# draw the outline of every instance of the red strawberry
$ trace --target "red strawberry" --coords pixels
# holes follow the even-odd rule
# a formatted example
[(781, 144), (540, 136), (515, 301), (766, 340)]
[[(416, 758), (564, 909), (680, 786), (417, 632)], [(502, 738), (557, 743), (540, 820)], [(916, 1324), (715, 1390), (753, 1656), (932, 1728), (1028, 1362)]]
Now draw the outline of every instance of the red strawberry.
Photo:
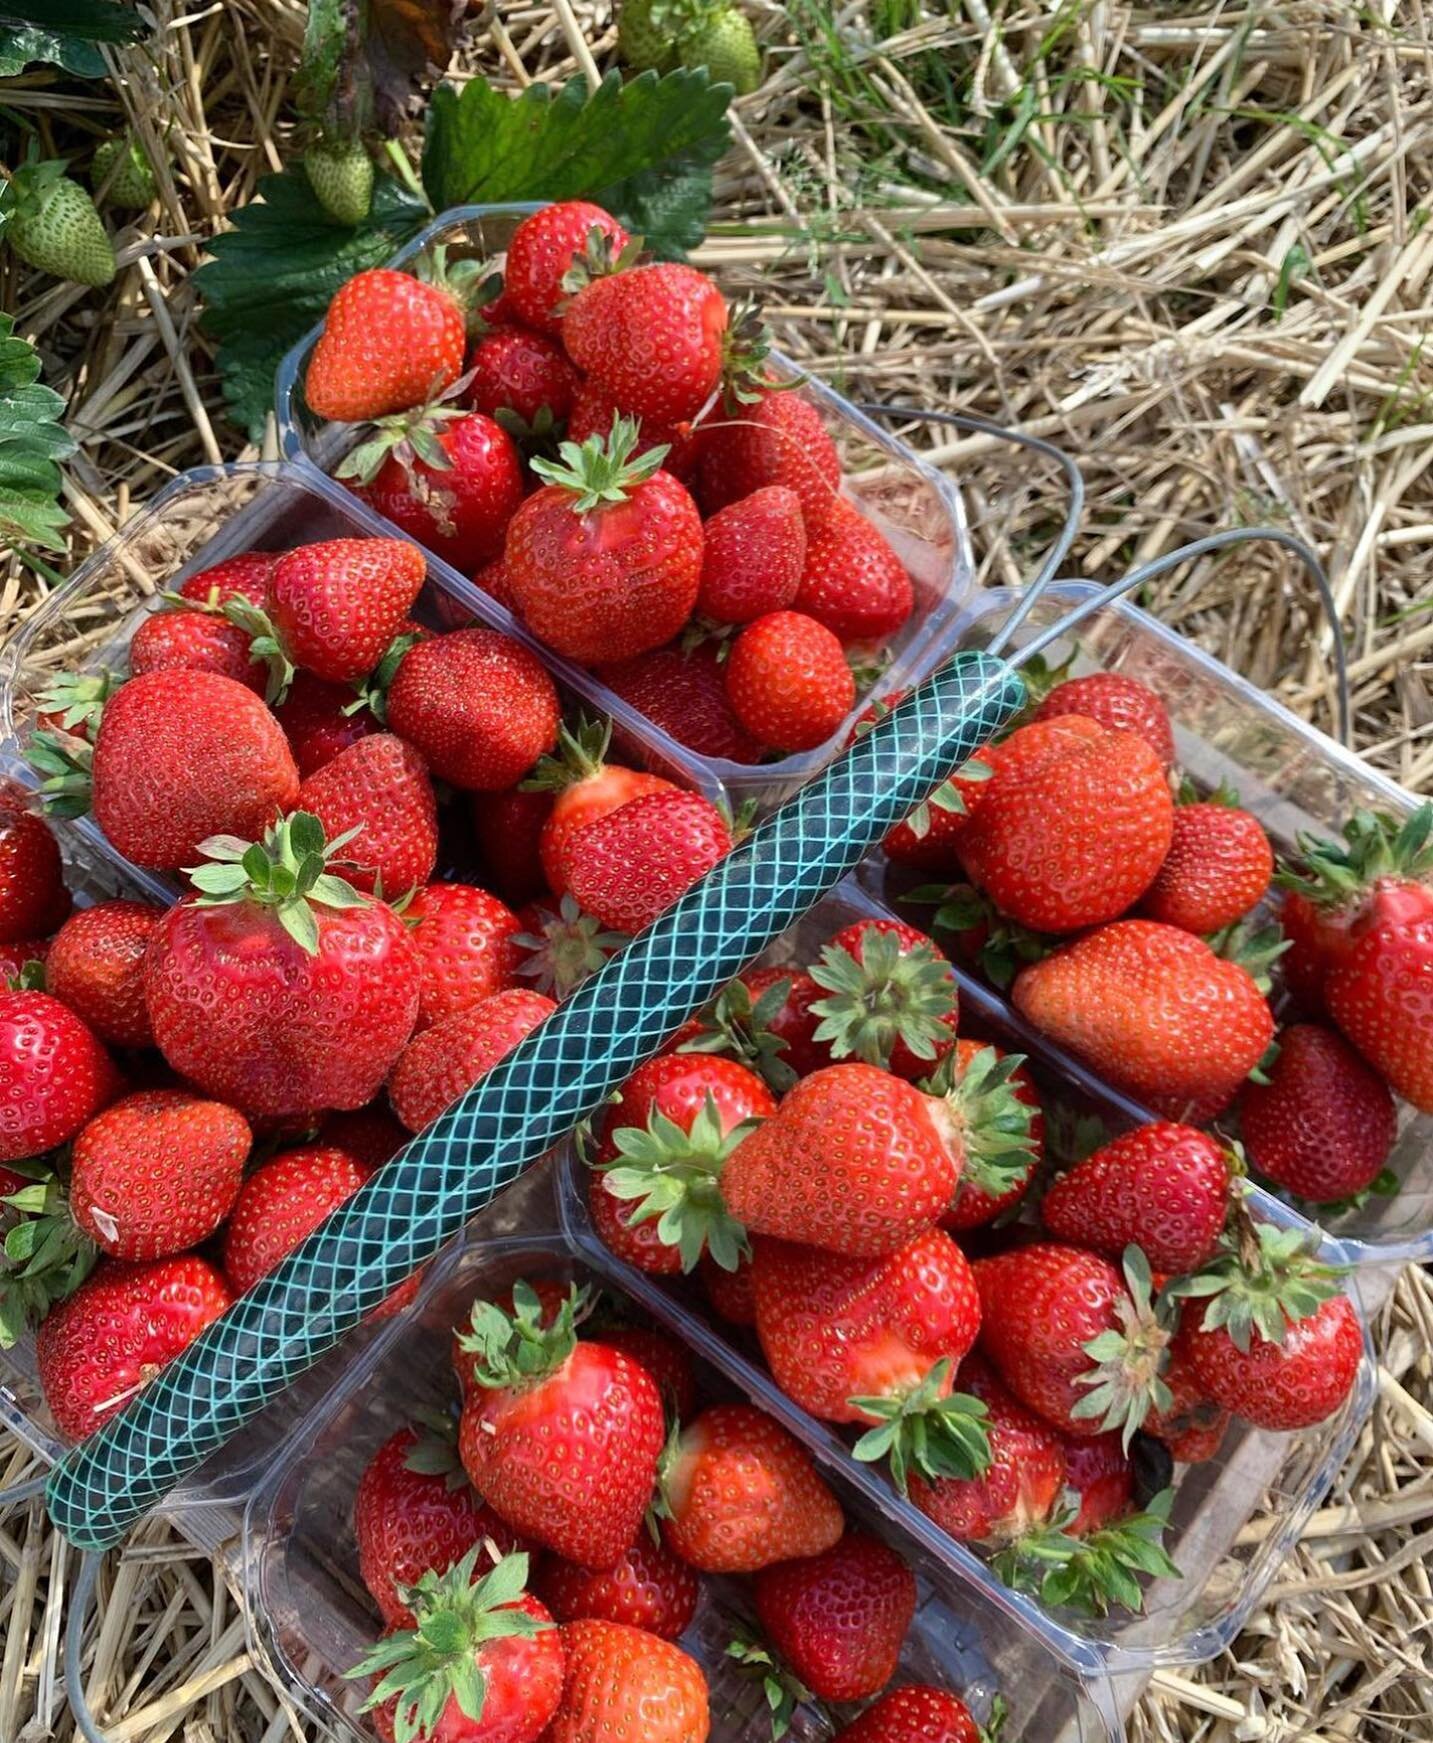
[(915, 1577), (897, 1552), (873, 1536), (851, 1532), (822, 1554), (768, 1568), (757, 1576), (753, 1589), (755, 1607), (765, 1635), (785, 1663), (818, 1699), (833, 1701), (861, 1701), (881, 1691), (894, 1673), (917, 1603)]
[(854, 1722), (837, 1733), (833, 1743), (981, 1743), (985, 1735), (960, 1697), (937, 1687), (912, 1684), (890, 1691), (864, 1711)]
[(88, 1026), (56, 998), (38, 991), (0, 991), (0, 1163), (34, 1157), (70, 1139), (119, 1092), (120, 1079), (107, 1053)]
[(1158, 1121), (1117, 1136), (1057, 1179), (1047, 1192), (1040, 1207), (1046, 1227), (1060, 1240), (1084, 1246), (1116, 1260), (1132, 1242), (1141, 1245), (1153, 1269), (1168, 1273), (1194, 1272), (1213, 1254), (1226, 1218), (1231, 1174), (1227, 1152), (1217, 1141), (1193, 1127)]
[(1127, 1515), (1133, 1506), (1134, 1482), (1132, 1465), (1117, 1433), (1109, 1432), (1090, 1438), (1065, 1440), (1066, 1484), (1079, 1500), (1078, 1511), (1064, 1528), (1073, 1536), (1088, 1536)]
[(795, 602), (796, 609), (820, 621), (845, 644), (885, 641), (909, 619), (915, 603), (911, 577), (879, 530), (844, 499), (834, 498), (824, 523), (811, 532), (803, 574)]
[(1135, 733), (1112, 733), (1078, 716), (1019, 727), (991, 756), (994, 771), (974, 816), (960, 835), (958, 852), (971, 877), (988, 892), (1003, 912), (1022, 925), (1046, 932), (1074, 931), (1117, 918), (1150, 887), (1169, 849), (1174, 808), (1163, 769), (1146, 741)]
[(1267, 1083), (1246, 1083), (1240, 1102), (1241, 1134), (1250, 1160), (1264, 1174), (1300, 1197), (1324, 1203), (1351, 1197), (1372, 1185), (1386, 1162), (1398, 1134), (1395, 1102), (1386, 1085), (1336, 1031), (1313, 1023), (1291, 1025), (1279, 1035), (1277, 1057), (1267, 1069)]
[(559, 1623), (590, 1619), (637, 1628), (666, 1640), (676, 1640), (689, 1626), (696, 1608), (700, 1584), (691, 1569), (660, 1544), (641, 1533), (612, 1571), (594, 1572), (558, 1558), (547, 1558), (536, 1581), (539, 1595)]
[(554, 802), (549, 792), (511, 791), (473, 794), (471, 802), (473, 829), (493, 888), (509, 903), (515, 907), (548, 891), (539, 854), (541, 834)]
[(836, 933), (809, 974), (825, 994), (810, 1007), (821, 1020), (813, 1039), (826, 1043), (834, 1060), (853, 1056), (911, 1081), (927, 1076), (953, 1045), (958, 1003), (953, 971), (931, 938), (903, 922), (877, 918), (855, 922)]
[[(666, 449), (660, 468), (688, 486), (697, 463), (705, 425), (694, 426), (688, 419), (663, 424), (648, 418), (640, 420), (632, 455), (639, 457), (658, 447)], [(567, 438), (580, 445), (593, 436), (604, 440), (622, 411), (614, 397), (594, 381), (586, 380), (578, 387), (568, 422)]]
[(57, 932), (46, 958), (46, 984), (51, 994), (81, 1017), (100, 1038), (114, 1046), (136, 1048), (152, 1045), (153, 1038), (144, 992), (143, 963), (149, 942), (165, 911), (157, 905), (115, 898), (75, 913)]
[(562, 331), (562, 310), (570, 294), (563, 282), (575, 267), (587, 266), (587, 256), (618, 257), (631, 241), (623, 227), (603, 209), (583, 200), (558, 201), (523, 220), (514, 232), (506, 252), (503, 283), (503, 301), (523, 324), (539, 332), (555, 335)]
[(1103, 928), (1019, 972), (1011, 995), (1017, 1010), (1041, 1030), (1156, 1111), (1179, 1118), (1192, 1103), (1225, 1107), (1266, 1051), (1275, 1031), (1272, 1014), (1256, 982), (1240, 964), (1216, 956), (1203, 940), (1181, 930), (1145, 920), (1127, 920)]
[(19, 804), (0, 798), (0, 945), (50, 932), (64, 920), (70, 909), (70, 899), (63, 882), (63, 871), (57, 839), (43, 819)]
[(421, 751), (436, 778), (464, 788), (495, 792), (511, 786), (556, 744), (560, 705), (553, 681), (539, 660), (521, 644), (493, 629), (475, 628), (429, 638), (405, 653), (387, 694), (389, 726)]
[(611, 725), (582, 719), (575, 730), (559, 725), (557, 754), (541, 759), (523, 786), (556, 795), (540, 832), (539, 853), (547, 884), (553, 894), (560, 896), (568, 890), (564, 862), (567, 844), (581, 828), (634, 799), (656, 792), (675, 791), (673, 783), (658, 776), (606, 761)]
[(353, 887), (397, 896), (421, 884), (431, 873), (437, 857), (438, 839), (436, 802), (426, 766), (413, 747), (390, 733), (369, 734), (337, 755), (301, 786), (297, 807), (317, 817), (328, 838), (345, 837), (343, 855)]
[(37, 1333), (36, 1356), (40, 1386), (60, 1434), (78, 1441), (100, 1427), (230, 1305), (232, 1295), (222, 1276), (202, 1259), (187, 1255), (143, 1264), (104, 1262), (76, 1292), (52, 1311)]
[(179, 1253), (209, 1237), (229, 1213), (238, 1194), (252, 1140), (250, 1126), (236, 1109), (177, 1090), (148, 1090), (125, 1096), (90, 1121), (74, 1138), (69, 1198), (76, 1223), (107, 1253), (126, 1260), (156, 1259)]
[(755, 1294), (751, 1263), (746, 1259), (740, 1260), (735, 1271), (730, 1271), (716, 1264), (708, 1253), (704, 1253), (699, 1263), (699, 1276), (708, 1301), (716, 1313), (730, 1325), (754, 1328), (756, 1324)]
[(564, 348), (581, 371), (614, 398), (623, 411), (639, 419), (667, 423), (695, 417), (717, 388), (723, 360), (722, 340), (728, 325), (727, 305), (716, 285), (705, 275), (686, 265), (657, 263), (596, 279), (578, 291), (564, 312), (561, 331)]
[(402, 629), (426, 578), (426, 564), (418, 546), (405, 539), (339, 538), (299, 546), (280, 557), (270, 578), (264, 613), (255, 613), (238, 602), (228, 608), (233, 619), (256, 633), (255, 652), (281, 656), (289, 663), (333, 682), (356, 683), (369, 675)]
[(415, 1585), (425, 1572), (444, 1573), (476, 1546), (491, 1543), (502, 1556), (520, 1547), (522, 1543), (471, 1487), (450, 1436), (406, 1426), (387, 1439), (365, 1469), (355, 1496), (353, 1522), (361, 1576), (388, 1627), (411, 1627), (415, 1618), (400, 1589)]
[(307, 672), (296, 672), (285, 699), (274, 712), (288, 739), (301, 779), (307, 779), (341, 752), (378, 728), (375, 718), (366, 706), (349, 711), (355, 697), (351, 686), (332, 683)]
[(708, 516), (766, 486), (781, 485), (793, 490), (800, 499), (809, 537), (830, 519), (841, 481), (841, 461), (820, 411), (797, 390), (786, 388), (767, 391), (757, 402), (742, 405), (734, 418), (711, 424), (703, 440), (697, 493)]
[(242, 1294), (279, 1265), (335, 1209), (351, 1197), (366, 1181), (371, 1170), (344, 1151), (314, 1144), (285, 1152), (252, 1173), (243, 1183), (225, 1230), (222, 1265), (236, 1295)]
[[(474, 584), (509, 611), (516, 612), (516, 603), (508, 577), (505, 554), (501, 553), (483, 566), (472, 576)], [(461, 614), (455, 602), (450, 602), (454, 623), (461, 627), (458, 620), (468, 614)]]
[(510, 413), (531, 429), (568, 419), (580, 379), (558, 343), (552, 338), (514, 326), (495, 326), (479, 338), (467, 361), (471, 377), (466, 400), (477, 411), (488, 414)]
[(421, 979), (419, 1030), (423, 1029), (512, 986), (521, 955), (515, 941), (522, 931), (522, 921), (505, 904), (483, 890), (457, 883), (432, 883), (417, 892), (405, 911), (419, 956)]
[(653, 793), (629, 802), (586, 825), (569, 839), (564, 863), (568, 887), (580, 906), (606, 927), (629, 933), (640, 932), (725, 856), (733, 844), (729, 827), (716, 806), (699, 794), (675, 791)]
[(1241, 919), (1255, 907), (1267, 891), (1274, 870), (1273, 851), (1262, 825), (1249, 813), (1237, 807), (1233, 797), (1216, 796), (1210, 803), (1180, 803), (1174, 811), (1173, 832), (1168, 854), (1139, 907), (1147, 917), (1203, 935), (1217, 932)]
[(856, 682), (837, 637), (814, 618), (799, 611), (776, 611), (747, 625), (733, 643), (726, 669), (726, 689), (732, 710), (742, 728), (767, 747), (788, 754), (816, 748), (834, 733), (856, 701)]
[(383, 1103), (376, 1102), (362, 1108), (331, 1114), (324, 1121), (319, 1134), (319, 1142), (326, 1147), (342, 1149), (369, 1168), (376, 1168), (393, 1157), (409, 1141), (409, 1135)]
[(203, 671), (217, 673), (242, 684), (262, 696), (265, 692), (269, 674), (267, 664), (251, 655), (251, 638), (239, 625), (203, 610), (169, 610), (150, 613), (134, 633), (129, 649), (130, 672), (136, 676), (159, 671)]
[(638, 1534), (654, 1486), (665, 1433), (660, 1392), (646, 1371), (617, 1349), (576, 1338), (573, 1319), (579, 1293), (574, 1290), (554, 1325), (541, 1330), (539, 1298), (518, 1284), (511, 1317), (490, 1303), (476, 1302), (464, 1347), (479, 1357), (461, 1419), (460, 1449), (465, 1467), (488, 1503), (513, 1527), (577, 1564), (600, 1572), (615, 1568)]
[(667, 1545), (688, 1564), (708, 1573), (748, 1574), (798, 1556), (813, 1556), (833, 1546), (845, 1526), (838, 1501), (817, 1472), (810, 1456), (787, 1430), (750, 1404), (713, 1405), (684, 1427), (662, 1461), (660, 1510)]
[(519, 916), (524, 928), (515, 941), (520, 953), (517, 975), (537, 990), (562, 1000), (628, 941), (625, 935), (603, 929), (594, 917), (582, 913), (571, 894), (564, 895), (555, 910), (535, 903), (526, 905)]
[(1170, 1358), (1162, 1376), (1170, 1394), (1170, 1403), (1164, 1408), (1150, 1411), (1143, 1426), (1145, 1431), (1165, 1443), (1174, 1459), (1182, 1463), (1206, 1462), (1217, 1454), (1228, 1426), (1231, 1412), (1207, 1396), (1195, 1372), (1189, 1356), (1187, 1336), (1180, 1333), (1171, 1347)]
[(1093, 719), (1108, 730), (1134, 732), (1145, 739), (1167, 771), (1175, 759), (1174, 735), (1167, 711), (1159, 696), (1148, 686), (1119, 672), (1100, 672), (1058, 683), (1042, 701), (1033, 718), (1042, 720), (1072, 715)]
[(792, 966), (766, 966), (747, 970), (724, 990), (715, 1003), (691, 1022), (679, 1046), (682, 1051), (725, 1053), (749, 1063), (780, 1093), (790, 1088), (796, 1080), (832, 1063), (829, 1048), (814, 1039), (820, 1021), (813, 1008), (825, 992), (806, 970)]
[(146, 996), (157, 1045), (173, 1069), (215, 1098), (260, 1115), (289, 1115), (321, 1108), (355, 1108), (371, 1101), (415, 1024), (420, 996), (416, 951), (401, 920), (385, 903), (363, 898), (329, 872), (313, 876), (327, 849), (317, 820), (299, 812), (267, 832), (260, 853), (243, 841), (210, 842), (215, 861), (193, 873), (204, 901), (188, 898), (167, 912), (151, 940), (145, 963)]
[(545, 484), (522, 504), (508, 525), (505, 570), (518, 613), (533, 632), (561, 655), (589, 664), (626, 658), (665, 643), (684, 626), (696, 601), (701, 572), (702, 532), (698, 511), (684, 487), (660, 467), (657, 449), (636, 458), (637, 425), (619, 418), (603, 440), (593, 436), (581, 445), (563, 443), (560, 462), (532, 462)]
[(650, 1633), (603, 1620), (587, 1619), (564, 1624), (561, 1636), (568, 1660), (561, 1705), (542, 1743), (705, 1743), (711, 1731), (707, 1682), (697, 1663), (679, 1648)]
[(441, 262), (434, 282), (386, 267), (361, 271), (341, 286), (330, 301), (321, 333), (306, 372), (303, 394), (311, 411), (320, 418), (351, 422), (380, 417), (422, 404), (451, 385), (462, 372), (466, 347), (465, 318), (461, 304), (441, 280)]
[(601, 1325), (598, 1335), (603, 1343), (626, 1354), (644, 1368), (657, 1383), (669, 1415), (685, 1421), (696, 1408), (697, 1380), (692, 1354), (686, 1345), (665, 1333), (644, 1325), (631, 1325), (618, 1322)]
[[(724, 667), (714, 643), (706, 642), (686, 651), (675, 645), (658, 648), (624, 661), (596, 667), (596, 676), (615, 694), (675, 740), (701, 756), (749, 765), (761, 761), (762, 747), (738, 723), (727, 694)], [(619, 727), (613, 736), (628, 756), (640, 757), (642, 747), (627, 742)]]
[(774, 485), (763, 488), (719, 511), (705, 523), (703, 564), (698, 610), (721, 623), (744, 623), (791, 606), (799, 589), (805, 564), (807, 541), (799, 496), (785, 486)]
[(389, 1092), (395, 1112), (411, 1132), (422, 1130), (525, 1038), (555, 1007), (552, 1000), (539, 993), (519, 988), (500, 991), (443, 1019), (410, 1040), (393, 1066), (389, 1079)]
[(926, 1087), (943, 1096), (942, 1120), (949, 1132), (948, 1142), (958, 1146), (963, 1159), (955, 1199), (940, 1220), (951, 1231), (969, 1230), (989, 1222), (1025, 1197), (1043, 1155), (1045, 1123), (1035, 1086), (1021, 1059), (973, 1038), (961, 1038)]
[(953, 771), (928, 800), (888, 832), (882, 844), (886, 856), (897, 864), (921, 871), (955, 875), (960, 871), (957, 846), (970, 818), (983, 797), (992, 773), (992, 764), (983, 751)]
[(198, 572), (184, 580), (176, 590), (183, 598), (211, 608), (222, 607), (235, 597), (261, 606), (266, 596), (268, 582), (278, 555), (271, 552), (251, 551), (238, 554)]

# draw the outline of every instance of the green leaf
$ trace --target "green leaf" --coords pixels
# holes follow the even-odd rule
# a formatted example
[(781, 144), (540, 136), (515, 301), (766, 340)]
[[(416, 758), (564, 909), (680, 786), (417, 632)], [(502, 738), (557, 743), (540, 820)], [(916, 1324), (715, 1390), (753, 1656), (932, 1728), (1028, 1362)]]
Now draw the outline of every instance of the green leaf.
[(61, 396), (39, 382), (40, 360), (31, 344), (13, 335), (14, 317), (0, 313), (0, 544), (31, 544), (54, 550), (65, 549), (60, 532), (70, 517), (56, 502), (62, 484), (57, 462), (74, 453), (76, 444), (58, 421), (66, 408)]
[(40, 64), (56, 65), (75, 76), (83, 78), (102, 78), (108, 73), (103, 54), (95, 44), (79, 35), (33, 26), (12, 27), (0, 24), (0, 78), (15, 78), (31, 65)]
[(6, 24), (36, 24), (57, 32), (81, 36), (92, 41), (121, 42), (133, 40), (146, 33), (146, 23), (132, 6), (117, 0), (2, 0), (0, 16)]

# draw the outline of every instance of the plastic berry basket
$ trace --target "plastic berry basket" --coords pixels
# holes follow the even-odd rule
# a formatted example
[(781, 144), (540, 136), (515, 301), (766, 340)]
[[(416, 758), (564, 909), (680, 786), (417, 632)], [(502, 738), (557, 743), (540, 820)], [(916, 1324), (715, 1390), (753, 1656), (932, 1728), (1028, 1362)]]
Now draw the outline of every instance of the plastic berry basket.
[[(449, 1332), (475, 1297), (503, 1290), (519, 1277), (560, 1276), (611, 1287), (615, 1274), (599, 1254), (578, 1254), (552, 1228), (551, 1178), (537, 1170), (469, 1227), (441, 1275), (431, 1277), (412, 1306), (352, 1362), (338, 1384), (290, 1437), (246, 1506), (243, 1540), (243, 1584), (251, 1651), (277, 1686), (317, 1724), (344, 1743), (376, 1738), (370, 1719), (358, 1711), (367, 1689), (343, 1676), (375, 1639), (382, 1624), (359, 1581), (351, 1505), (361, 1473), (381, 1443), (419, 1410), (442, 1408), (456, 1395), (449, 1360)], [(1002, 1737), (1009, 1743), (1110, 1743), (1121, 1735), (1109, 1678), (1080, 1675), (1051, 1656), (1017, 1619), (992, 1608), (914, 1546), (897, 1541), (920, 1581), (920, 1603), (895, 1681), (933, 1682), (956, 1690), (983, 1722), (998, 1695), (1008, 1708)], [(735, 1627), (750, 1616), (735, 1582), (708, 1579), (696, 1618), (679, 1644), (701, 1662), (711, 1681), (712, 1743), (746, 1743), (765, 1735), (762, 1691), (737, 1673), (724, 1651)], [(837, 1469), (826, 1470), (851, 1519), (890, 1538), (888, 1521)], [(698, 1363), (702, 1403), (743, 1396), (745, 1390), (718, 1369)], [(821, 1718), (803, 1706), (789, 1735), (808, 1743), (831, 1735)], [(680, 1332), (680, 1320), (658, 1307), (656, 1323)]]
[[(838, 1470), (919, 1552), (927, 1565), (939, 1565), (1005, 1615), (1021, 1618), (1062, 1661), (1086, 1673), (1096, 1670), (1118, 1676), (1207, 1659), (1231, 1643), (1335, 1477), (1373, 1403), (1375, 1380), (1366, 1304), (1356, 1275), (1346, 1284), (1364, 1329), (1365, 1357), (1349, 1398), (1331, 1418), (1298, 1434), (1272, 1434), (1235, 1422), (1215, 1460), (1177, 1470), (1175, 1503), (1165, 1543), (1183, 1578), (1157, 1580), (1147, 1588), (1144, 1614), (1088, 1618), (1013, 1592), (997, 1579), (978, 1552), (950, 1538), (893, 1489), (884, 1472), (850, 1457), (855, 1433), (816, 1421), (785, 1396), (768, 1376), (754, 1336), (729, 1327), (713, 1314), (699, 1283), (644, 1274), (612, 1255), (597, 1236), (588, 1212), (586, 1172), (571, 1144), (559, 1158), (559, 1207), (569, 1238), (586, 1260), (616, 1272), (624, 1289), (646, 1309), (665, 1318), (702, 1357), (792, 1430), (824, 1465)], [(1111, 1095), (1086, 1071), (1070, 1070), (1052, 1053), (1007, 1024), (1001, 1004), (980, 984), (958, 970), (961, 1031), (1021, 1052), (1029, 1058), (1048, 1121), (1069, 1129), (1078, 1121), (1098, 1121), (1095, 1130), (1113, 1136), (1146, 1119), (1133, 1104)], [(818, 905), (760, 961), (777, 965), (812, 960), (832, 934), (856, 919), (889, 916), (890, 911), (849, 880)], [(1289, 1208), (1254, 1195), (1253, 1214), (1296, 1226), (1303, 1222)], [(1348, 1263), (1340, 1245), (1324, 1237), (1325, 1257), (1332, 1263)]]
[[(1073, 673), (1115, 669), (1152, 686), (1163, 699), (1175, 730), (1177, 763), (1203, 792), (1227, 781), (1268, 831), (1280, 858), (1294, 850), (1300, 832), (1337, 838), (1343, 823), (1358, 808), (1404, 816), (1420, 804), (1419, 798), (1370, 768), (1346, 749), (1137, 607), (1119, 603), (1100, 610), (1047, 654), (1054, 665), (1074, 651)], [(1341, 1212), (1300, 1204), (1297, 1210), (1316, 1220), (1344, 1245), (1352, 1263), (1378, 1265), (1433, 1259), (1433, 1119), (1400, 1102), (1397, 1140), (1387, 1165), (1400, 1183), (1392, 1197), (1375, 1194)], [(876, 855), (861, 869), (864, 881), (918, 925), (923, 912), (901, 901), (902, 894), (930, 877), (914, 877)], [(1096, 591), (1090, 584), (1062, 583), (1041, 600), (1014, 639), (1017, 647)], [(960, 634), (963, 647), (986, 645), (1016, 596), (994, 590), (978, 599)], [(1009, 1015), (1017, 1030), (1029, 1033), (1012, 1011)], [(1006, 1000), (986, 990), (1008, 1012)]]
[[(889, 660), (843, 724), (820, 748), (753, 766), (715, 757), (702, 759), (712, 778), (720, 781), (735, 801), (770, 806), (799, 787), (840, 752), (855, 716), (873, 700), (913, 687), (953, 650), (952, 632), (974, 585), (974, 566), (964, 505), (955, 484), (833, 390), (808, 377), (797, 390), (817, 407), (842, 456), (845, 494), (882, 530), (911, 574), (917, 601), (911, 619), (889, 643)], [(290, 351), (281, 364), (276, 380), (276, 414), (282, 451), (289, 460), (330, 473), (357, 439), (357, 426), (325, 423), (309, 411), (302, 386), (321, 325)], [(387, 264), (404, 269), (432, 246), (443, 245), (451, 259), (497, 259), (519, 220), (537, 208), (534, 204), (456, 207), (440, 215)], [(589, 678), (580, 686), (565, 663), (549, 655), (549, 663), (579, 688), (602, 692), (596, 704), (624, 727), (642, 718)], [(691, 757), (666, 733), (645, 722), (647, 739), (657, 741), (658, 756)], [(802, 376), (789, 359), (772, 354), (772, 371), (786, 380)], [(490, 605), (501, 628), (513, 623), (506, 610)]]

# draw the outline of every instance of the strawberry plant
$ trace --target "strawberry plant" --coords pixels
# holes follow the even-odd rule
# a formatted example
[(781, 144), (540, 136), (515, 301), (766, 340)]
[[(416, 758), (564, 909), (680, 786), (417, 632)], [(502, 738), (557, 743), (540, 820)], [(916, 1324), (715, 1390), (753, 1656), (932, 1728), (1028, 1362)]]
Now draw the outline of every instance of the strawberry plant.
[(62, 480), (57, 463), (74, 453), (77, 445), (58, 422), (65, 405), (61, 396), (39, 381), (41, 364), (33, 345), (14, 335), (14, 317), (0, 312), (0, 543), (64, 550), (61, 530), (70, 518), (57, 502)]

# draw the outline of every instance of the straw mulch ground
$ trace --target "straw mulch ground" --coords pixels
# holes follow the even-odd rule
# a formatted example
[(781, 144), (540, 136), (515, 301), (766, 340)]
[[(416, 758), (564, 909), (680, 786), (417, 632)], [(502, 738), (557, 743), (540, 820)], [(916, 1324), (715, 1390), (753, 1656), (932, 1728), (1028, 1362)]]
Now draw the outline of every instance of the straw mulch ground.
[[(981, 413), (1053, 437), (1083, 459), (1091, 502), (1068, 572), (1105, 577), (1203, 532), (1273, 519), (1312, 538), (1328, 566), (1351, 647), (1358, 749), (1416, 790), (1433, 786), (1432, 361), (1422, 356), (1429, 301), (1433, 45), (1422, 1), (1355, 8), (1336, 0), (1237, 5), (858, 0), (837, 8), (805, 0), (755, 9), (771, 48), (768, 84), (738, 107), (737, 145), (718, 177), (718, 223), (703, 259), (760, 297), (787, 350), (850, 393)], [(74, 100), (37, 73), (3, 92), (59, 153), (127, 113), (148, 139), (164, 116), (174, 159), (159, 211), (122, 232), (122, 274), (102, 296), (53, 285), (4, 260), (0, 289), (69, 400), (81, 451), (66, 486), (78, 559), (174, 471), (236, 454), (187, 280), (209, 239), (287, 150), (287, 78), (304, 17), (288, 0), (159, 4), (160, 50), (122, 55), (126, 85)], [(1433, 1592), (1423, 1562), (1433, 1544), (1433, 1288), (1409, 1275), (1384, 1314), (1382, 1403), (1327, 1508), (1229, 1658), (1180, 1676), (1160, 1675), (1131, 1724), (1136, 1739), (1419, 1739), (1433, 1735)], [(93, 1648), (94, 1688), (114, 1743), (247, 1743), (305, 1734), (251, 1669), (235, 1604), (206, 1561), (153, 1528), (118, 1563)], [(1146, 602), (1259, 683), (1326, 724), (1325, 634), (1294, 564), (1280, 555), (1244, 554), (1161, 582)], [(54, 1670), (65, 1552), (33, 1508), (0, 1521), (0, 1740), (70, 1737)], [(956, 471), (978, 516), (988, 580), (1017, 581), (1057, 522), (1053, 476), (998, 459), (989, 442), (926, 429), (915, 436)], [(614, 37), (608, 4), (475, 6), (474, 36), (458, 60), (507, 82), (607, 65)], [(0, 622), (13, 626), (54, 581), (46, 568), (12, 554), (0, 578)], [(0, 1442), (0, 1482), (23, 1474), (24, 1455)]]

